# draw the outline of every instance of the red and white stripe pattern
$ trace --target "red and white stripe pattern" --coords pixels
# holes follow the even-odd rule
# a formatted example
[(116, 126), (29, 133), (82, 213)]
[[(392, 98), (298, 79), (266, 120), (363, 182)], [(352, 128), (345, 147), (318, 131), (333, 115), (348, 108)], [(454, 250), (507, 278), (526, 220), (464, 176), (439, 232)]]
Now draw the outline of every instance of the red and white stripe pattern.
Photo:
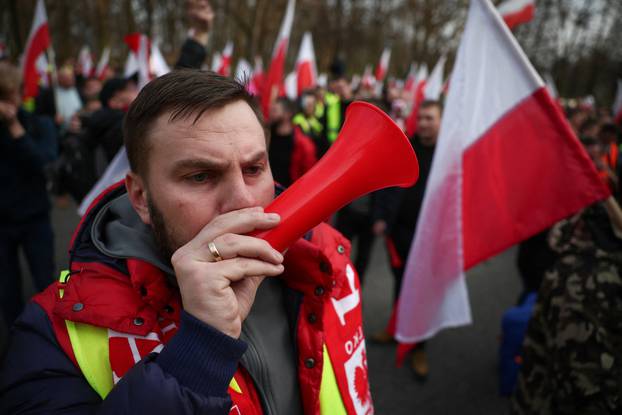
[(270, 103), (279, 94), (279, 90), (284, 80), (284, 69), (286, 56), (294, 18), (296, 0), (288, 0), (287, 7), (272, 55), (272, 59), (269, 70), (262, 89), (261, 98), (262, 109), (265, 119), (268, 119)]
[(150, 42), (148, 36), (138, 33), (133, 33), (125, 36), (124, 41), (128, 46), (130, 50), (124, 71), (126, 77), (130, 76), (137, 72), (138, 74), (138, 88), (140, 89), (150, 81), (150, 70), (149, 66), (150, 58)]
[(317, 71), (316, 62), (311, 32), (305, 32), (303, 36), (299, 52), (296, 63), (297, 89), (297, 95), (301, 96), (304, 91), (312, 88), (317, 85)]
[(226, 43), (225, 47), (220, 55), (220, 61), (218, 66), (216, 69), (217, 73), (223, 76), (230, 76), (231, 72), (232, 57), (234, 48), (233, 42), (230, 41)]
[(512, 29), (521, 24), (526, 23), (532, 20), (535, 14), (535, 0), (506, 0), (498, 6), (498, 11), (510, 29)]
[(43, 0), (38, 0), (36, 7), (32, 26), (29, 35), (24, 54), (22, 64), (22, 72), (24, 89), (23, 93), (25, 101), (31, 99), (37, 96), (38, 92), (38, 85), (40, 78), (36, 64), (38, 59), (51, 44), (49, 33), (47, 16)]
[(391, 53), (391, 49), (387, 47), (383, 50), (378, 66), (376, 67), (375, 78), (378, 83), (382, 83), (386, 77), (388, 70), (390, 62)]
[(412, 137), (417, 131), (419, 107), (425, 98), (425, 92), (428, 76), (428, 68), (426, 64), (424, 64), (419, 67), (416, 78), (414, 94), (412, 97), (412, 102), (411, 111), (406, 121), (406, 133), (408, 137)]
[(464, 33), (457, 55), (435, 155), (428, 181), (418, 226), (407, 262), (398, 309), (396, 338), (403, 343), (416, 342), (430, 337), (443, 328), (467, 324), (472, 322), (465, 281), (465, 271), (477, 264), (596, 201), (606, 198), (608, 193), (589, 158), (518, 44), (489, 0), (472, 0)]

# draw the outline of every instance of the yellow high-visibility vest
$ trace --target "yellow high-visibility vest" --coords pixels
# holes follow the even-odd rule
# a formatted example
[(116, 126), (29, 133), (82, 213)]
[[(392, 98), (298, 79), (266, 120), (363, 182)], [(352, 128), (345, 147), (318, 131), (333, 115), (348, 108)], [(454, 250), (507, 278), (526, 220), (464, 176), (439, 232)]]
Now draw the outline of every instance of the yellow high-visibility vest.
[[(65, 320), (66, 325), (74, 355), (82, 373), (90, 385), (103, 400), (114, 387), (112, 371), (109, 358), (109, 351), (108, 330), (104, 328)], [(337, 384), (336, 379), (326, 346), (323, 345), (323, 360), (324, 360), (320, 390), (320, 413), (324, 415), (347, 415)], [(69, 271), (65, 270), (61, 272), (59, 280), (63, 285), (69, 280)], [(232, 378), (229, 387), (238, 393), (242, 392), (236, 380)], [(63, 298), (64, 290), (59, 289), (59, 297)]]

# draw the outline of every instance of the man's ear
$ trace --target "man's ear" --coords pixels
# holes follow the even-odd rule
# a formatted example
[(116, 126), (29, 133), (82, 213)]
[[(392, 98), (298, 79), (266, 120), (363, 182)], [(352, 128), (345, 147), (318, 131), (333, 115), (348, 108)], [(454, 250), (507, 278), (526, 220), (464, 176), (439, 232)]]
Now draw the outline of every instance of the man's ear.
[(151, 220), (148, 207), (148, 193), (147, 188), (143, 179), (135, 173), (130, 171), (127, 175), (125, 181), (129, 199), (134, 209), (145, 224), (151, 225)]

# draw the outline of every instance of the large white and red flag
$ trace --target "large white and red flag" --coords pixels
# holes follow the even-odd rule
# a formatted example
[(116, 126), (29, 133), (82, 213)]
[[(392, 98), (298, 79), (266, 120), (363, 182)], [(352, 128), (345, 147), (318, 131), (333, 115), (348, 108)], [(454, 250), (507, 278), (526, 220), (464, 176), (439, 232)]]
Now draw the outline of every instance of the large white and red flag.
[(234, 48), (233, 42), (228, 41), (225, 46), (225, 47), (220, 55), (220, 61), (218, 66), (215, 70), (217, 73), (223, 76), (230, 76), (231, 72), (232, 57)]
[(89, 46), (83, 46), (79, 53), (77, 66), (77, 70), (76, 72), (86, 78), (90, 77), (93, 73), (94, 69), (94, 65), (91, 52)]
[(33, 21), (27, 42), (22, 63), (22, 69), (24, 101), (28, 102), (33, 100), (38, 94), (38, 85), (40, 78), (39, 72), (37, 70), (37, 60), (51, 44), (48, 26), (48, 22), (44, 2), (43, 0), (38, 0), (36, 7)]
[(550, 94), (554, 99), (558, 99), (559, 94), (556, 85), (555, 81), (553, 77), (550, 73), (546, 73), (543, 77), (547, 88)]
[(103, 81), (106, 76), (106, 73), (109, 67), (110, 49), (108, 46), (103, 51), (98, 62), (95, 72), (95, 76), (99, 79)]
[(514, 29), (518, 25), (529, 22), (533, 19), (535, 12), (535, 0), (506, 0), (498, 6), (499, 13), (510, 29)]
[(592, 163), (537, 74), (509, 30), (489, 0), (472, 0), (464, 33), (456, 58), (435, 154), (414, 239), (407, 262), (398, 306), (396, 338), (403, 343), (417, 342), (430, 337), (443, 328), (467, 324), (472, 322), (465, 281), (465, 271), (482, 261), (587, 206), (608, 196), (608, 191), (600, 180)]
[(139, 33), (132, 33), (124, 36), (124, 41), (130, 49), (126, 63), (124, 72), (126, 77), (133, 75), (134, 73), (138, 73), (138, 88), (140, 89), (150, 81), (150, 41), (147, 36)]
[(444, 72), (444, 68), (446, 60), (446, 56), (442, 54), (426, 82), (424, 94), (424, 98), (427, 100), (439, 100), (443, 91), (444, 81), (443, 83)]
[(288, 2), (286, 10), (274, 48), (270, 65), (262, 90), (261, 97), (261, 104), (264, 117), (268, 119), (270, 103), (278, 94), (284, 79), (284, 70), (287, 51), (292, 27), (294, 18), (295, 6), (296, 0), (288, 0)]
[(416, 132), (418, 124), (418, 115), (420, 104), (424, 101), (428, 75), (428, 69), (425, 63), (418, 68), (415, 84), (414, 95), (413, 93), (412, 100), (411, 111), (405, 122), (406, 126), (406, 133), (408, 137), (412, 137)]
[(381, 84), (384, 80), (388, 72), (390, 61), (391, 53), (391, 49), (387, 47), (383, 51), (381, 55), (380, 60), (376, 68), (375, 74), (375, 78), (377, 82)]
[(304, 91), (314, 87), (317, 85), (317, 70), (314, 50), (313, 45), (312, 36), (310, 32), (305, 32), (303, 36), (296, 63), (297, 89), (297, 95), (301, 96)]
[(616, 96), (614, 101), (613, 110), (613, 115), (616, 123), (618, 124), (622, 124), (622, 80), (618, 80), (617, 83), (617, 89)]

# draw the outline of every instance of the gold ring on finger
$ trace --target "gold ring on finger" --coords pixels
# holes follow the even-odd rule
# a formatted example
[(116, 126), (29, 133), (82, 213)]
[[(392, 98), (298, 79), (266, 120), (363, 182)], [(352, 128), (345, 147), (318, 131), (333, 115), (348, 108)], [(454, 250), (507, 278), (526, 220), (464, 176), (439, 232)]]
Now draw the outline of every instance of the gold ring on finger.
[(216, 263), (217, 262), (224, 260), (223, 259), (216, 246), (214, 242), (213, 241), (208, 244), (208, 248)]

